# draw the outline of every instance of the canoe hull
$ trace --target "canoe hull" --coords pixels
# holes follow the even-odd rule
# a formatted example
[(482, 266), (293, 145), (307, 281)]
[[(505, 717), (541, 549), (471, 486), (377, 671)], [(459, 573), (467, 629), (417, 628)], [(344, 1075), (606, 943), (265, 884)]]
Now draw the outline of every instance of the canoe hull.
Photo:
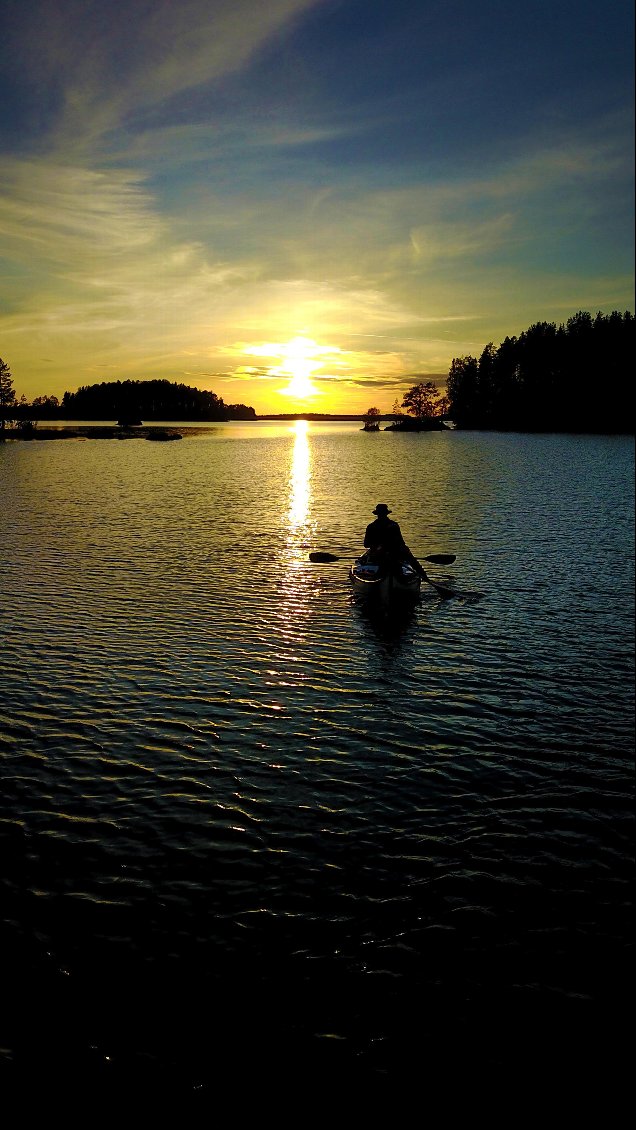
[(421, 584), (421, 578), (410, 564), (406, 562), (400, 562), (390, 569), (367, 562), (364, 558), (356, 558), (350, 570), (350, 579), (355, 591), (369, 596), (374, 595), (383, 599), (402, 598), (415, 598), (419, 595)]

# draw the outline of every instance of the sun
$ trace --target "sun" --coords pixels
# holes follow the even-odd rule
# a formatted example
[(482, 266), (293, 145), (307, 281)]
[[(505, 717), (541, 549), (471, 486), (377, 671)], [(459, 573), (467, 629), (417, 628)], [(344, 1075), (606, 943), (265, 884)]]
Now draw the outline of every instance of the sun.
[[(333, 371), (324, 372), (325, 366), (334, 367), (342, 367), (342, 363), (339, 359), (341, 351), (339, 347), (331, 345), (320, 345), (314, 340), (303, 335), (298, 335), (286, 342), (263, 342), (258, 344), (242, 345), (241, 350), (244, 354), (266, 358), (277, 363), (266, 368), (263, 375), (266, 379), (271, 378), (283, 379), (287, 381), (286, 385), (275, 390), (277, 394), (304, 403), (325, 394), (313, 381), (311, 375), (322, 369), (321, 380), (328, 381), (332, 379)], [(249, 368), (241, 372), (253, 372)]]
[(281, 347), (281, 363), (276, 370), (276, 374), (282, 376), (290, 378), (287, 386), (278, 390), (281, 394), (300, 400), (306, 399), (319, 395), (319, 391), (311, 380), (311, 374), (321, 367), (322, 361), (316, 358), (323, 352), (316, 342), (306, 337), (297, 336)]

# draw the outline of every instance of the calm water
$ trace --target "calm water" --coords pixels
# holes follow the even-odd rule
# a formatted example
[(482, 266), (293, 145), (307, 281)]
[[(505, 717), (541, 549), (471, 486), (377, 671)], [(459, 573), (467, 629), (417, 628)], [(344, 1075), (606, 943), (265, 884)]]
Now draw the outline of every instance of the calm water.
[[(596, 1085), (615, 1098), (629, 1073), (633, 848), (633, 438), (619, 437), (362, 433), (355, 424), (256, 424), (211, 426), (174, 443), (73, 440), (0, 445), (0, 752), (2, 779), (4, 1002), (0, 1035), (5, 1080), (28, 1090), (36, 1078), (72, 1093), (81, 1079), (95, 1098), (128, 1087), (148, 1096), (187, 1096), (211, 1111), (222, 1094), (318, 1093), (346, 1083), (353, 1091), (486, 1093), (507, 1084), (533, 1090), (540, 1082), (587, 1098)], [(428, 569), (432, 578), (451, 578), (466, 597), (443, 602), (427, 585), (414, 609), (368, 607), (350, 592), (346, 571), (377, 501), (388, 502), (414, 553), (456, 552), (451, 569)], [(324, 567), (308, 563), (309, 549), (330, 550), (344, 559)]]

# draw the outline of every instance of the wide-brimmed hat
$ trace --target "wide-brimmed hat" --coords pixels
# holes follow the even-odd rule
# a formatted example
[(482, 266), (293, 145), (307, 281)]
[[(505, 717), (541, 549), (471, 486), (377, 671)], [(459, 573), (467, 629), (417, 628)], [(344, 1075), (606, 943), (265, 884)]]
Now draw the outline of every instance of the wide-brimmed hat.
[(391, 513), (391, 511), (386, 504), (379, 503), (372, 512), (377, 515), (383, 514), (387, 514)]

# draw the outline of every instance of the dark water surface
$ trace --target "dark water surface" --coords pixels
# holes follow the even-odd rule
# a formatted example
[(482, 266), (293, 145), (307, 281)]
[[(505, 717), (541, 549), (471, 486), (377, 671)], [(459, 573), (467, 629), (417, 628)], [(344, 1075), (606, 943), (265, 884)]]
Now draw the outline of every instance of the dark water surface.
[[(512, 1086), (520, 1103), (540, 1086), (585, 1101), (602, 1091), (608, 1113), (631, 1075), (632, 1025), (634, 449), (632, 437), (361, 433), (355, 424), (259, 424), (214, 426), (171, 444), (77, 439), (0, 445), (0, 730), (4, 1003), (0, 1023), (2, 1080), (27, 1093), (38, 1080), (56, 1092), (184, 1097), (210, 1112), (223, 1099), (303, 1092), (305, 1114), (319, 1098), (346, 1086), (352, 1095), (493, 1096)], [(452, 569), (429, 571), (472, 595), (444, 602), (426, 585), (416, 607), (402, 611), (364, 606), (350, 591), (346, 569), (377, 501), (387, 501), (415, 553), (456, 552)], [(342, 554), (344, 560), (326, 567), (308, 563), (310, 548)]]

